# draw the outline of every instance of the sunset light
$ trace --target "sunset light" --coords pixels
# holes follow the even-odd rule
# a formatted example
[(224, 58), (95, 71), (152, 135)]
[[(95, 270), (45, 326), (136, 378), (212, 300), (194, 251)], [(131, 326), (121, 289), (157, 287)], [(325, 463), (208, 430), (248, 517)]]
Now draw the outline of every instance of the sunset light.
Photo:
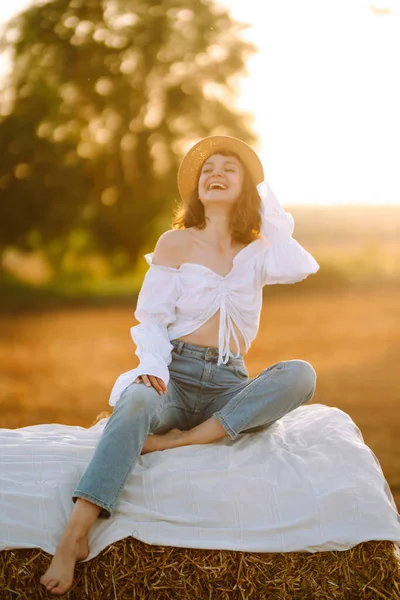
[[(243, 35), (259, 49), (248, 61), (248, 76), (238, 80), (238, 107), (254, 115), (253, 127), (259, 139), (258, 147), (268, 179), (284, 204), (400, 204), (400, 179), (399, 175), (400, 153), (400, 89), (397, 84), (400, 52), (400, 2), (396, 0), (371, 4), (364, 0), (339, 0), (324, 2), (309, 0), (300, 3), (293, 0), (267, 1), (261, 3), (257, 0), (220, 0), (230, 11), (233, 19), (251, 24)], [(31, 3), (27, 0), (15, 0), (12, 4), (0, 6), (0, 23), (4, 21)], [(0, 63), (0, 72), (6, 72), (8, 63), (5, 56)]]

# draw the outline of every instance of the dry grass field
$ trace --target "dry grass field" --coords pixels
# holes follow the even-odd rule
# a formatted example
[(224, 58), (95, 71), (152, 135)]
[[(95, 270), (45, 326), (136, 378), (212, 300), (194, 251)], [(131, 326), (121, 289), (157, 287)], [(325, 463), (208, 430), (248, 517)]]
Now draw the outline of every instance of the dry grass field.
[[(307, 360), (313, 365), (318, 375), (317, 390), (312, 402), (338, 407), (350, 415), (362, 432), (364, 440), (378, 457), (399, 508), (400, 504), (400, 413), (399, 409), (400, 292), (375, 291), (352, 291), (333, 293), (283, 294), (280, 298), (266, 296), (259, 335), (250, 349), (246, 361), (251, 377), (273, 362), (295, 358)], [(41, 423), (64, 423), (89, 427), (100, 412), (112, 410), (108, 403), (109, 392), (117, 376), (138, 364), (128, 330), (133, 323), (133, 308), (66, 309), (44, 312), (40, 311), (0, 316), (0, 428), (14, 428)]]

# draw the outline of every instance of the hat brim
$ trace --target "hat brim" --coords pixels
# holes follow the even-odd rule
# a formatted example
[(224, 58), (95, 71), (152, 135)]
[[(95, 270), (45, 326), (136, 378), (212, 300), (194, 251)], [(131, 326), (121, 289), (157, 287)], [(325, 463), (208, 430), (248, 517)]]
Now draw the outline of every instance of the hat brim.
[(235, 137), (220, 135), (206, 137), (198, 142), (188, 151), (182, 160), (178, 172), (178, 189), (182, 200), (188, 201), (194, 192), (196, 191), (201, 167), (206, 159), (219, 152), (233, 152), (239, 157), (245, 166), (255, 186), (264, 181), (264, 171), (260, 159), (254, 150), (246, 143)]

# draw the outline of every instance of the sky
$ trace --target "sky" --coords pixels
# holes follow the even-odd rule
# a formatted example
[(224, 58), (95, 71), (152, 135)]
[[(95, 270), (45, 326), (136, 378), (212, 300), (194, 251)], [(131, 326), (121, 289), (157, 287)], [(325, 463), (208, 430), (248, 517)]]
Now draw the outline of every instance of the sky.
[[(400, 67), (400, 0), (261, 0), (217, 0), (228, 8), (233, 18), (251, 25), (243, 36), (252, 41), (259, 51), (248, 60), (247, 75), (239, 81), (237, 107), (254, 115), (253, 128), (259, 139), (256, 147), (264, 166), (266, 178), (282, 204), (323, 205), (362, 204), (400, 204), (400, 87), (397, 80)], [(0, 24), (31, 3), (30, 0), (15, 0), (0, 5)], [(7, 69), (7, 57), (0, 61), (0, 74)]]

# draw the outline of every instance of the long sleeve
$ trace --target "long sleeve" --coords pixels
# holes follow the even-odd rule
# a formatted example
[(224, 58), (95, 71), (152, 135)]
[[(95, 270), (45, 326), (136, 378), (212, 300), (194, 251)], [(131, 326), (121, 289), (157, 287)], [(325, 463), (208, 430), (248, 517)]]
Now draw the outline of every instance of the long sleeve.
[(267, 182), (265, 181), (258, 185), (257, 189), (262, 201), (261, 209), (262, 219), (261, 234), (268, 239), (269, 245), (262, 256), (261, 273), (261, 281), (262, 285), (279, 283), (284, 284), (293, 283), (303, 280), (309, 275), (315, 273), (320, 269), (319, 265), (312, 255), (303, 248), (292, 236), (294, 229), (294, 220), (291, 214), (284, 210)]
[(123, 390), (129, 385), (140, 375), (151, 375), (161, 378), (167, 386), (169, 379), (169, 371), (168, 367), (171, 361), (171, 352), (173, 348), (168, 335), (168, 325), (175, 321), (175, 308), (178, 291), (177, 269), (151, 264), (151, 253), (145, 257), (150, 266), (146, 274), (138, 297), (137, 306), (134, 314), (138, 324), (130, 329), (131, 336), (136, 346), (135, 353), (140, 361), (138, 367), (121, 375), (114, 385), (109, 401), (109, 405), (115, 405)]

